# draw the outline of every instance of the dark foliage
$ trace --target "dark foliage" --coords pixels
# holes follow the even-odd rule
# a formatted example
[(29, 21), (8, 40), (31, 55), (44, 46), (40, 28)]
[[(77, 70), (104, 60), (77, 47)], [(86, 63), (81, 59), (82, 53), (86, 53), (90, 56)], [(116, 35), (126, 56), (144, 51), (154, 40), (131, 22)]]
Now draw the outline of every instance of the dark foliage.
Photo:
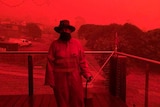
[(78, 33), (79, 38), (83, 38), (87, 40), (86, 45), (86, 47), (91, 49), (92, 50), (114, 50), (115, 47), (114, 46), (116, 33), (118, 36), (118, 51), (123, 52), (130, 54), (148, 58), (160, 61), (160, 41), (159, 43), (160, 37), (160, 29), (156, 29), (145, 32), (144, 32), (140, 29), (134, 25), (130, 24), (131, 23), (127, 23), (123, 25), (118, 24), (102, 25), (97, 25), (89, 24), (83, 25), (79, 28)]
[(26, 28), (27, 32), (26, 32), (28, 36), (34, 38), (32, 39), (39, 38), (40, 38), (42, 34), (42, 32), (40, 28), (37, 24), (33, 23), (27, 23)]

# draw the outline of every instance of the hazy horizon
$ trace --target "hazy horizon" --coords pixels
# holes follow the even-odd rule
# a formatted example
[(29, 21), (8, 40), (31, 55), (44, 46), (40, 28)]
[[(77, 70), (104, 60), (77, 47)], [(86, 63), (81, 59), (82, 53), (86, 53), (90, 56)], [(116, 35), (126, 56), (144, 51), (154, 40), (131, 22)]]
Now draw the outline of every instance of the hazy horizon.
[[(141, 29), (144, 30), (149, 30), (157, 28), (160, 28), (160, 15), (159, 13), (160, 9), (159, 5), (160, 1), (156, 0), (136, 0), (132, 1), (126, 0), (120, 0), (122, 1), (116, 0), (109, 1), (103, 0), (61, 0), (57, 1), (47, 0), (1, 0), (0, 3), (0, 18), (11, 18), (16, 19), (29, 20), (36, 21), (42, 23), (51, 24), (49, 25), (59, 24), (59, 20), (64, 19), (68, 19), (70, 20), (72, 25), (79, 23), (93, 24), (104, 25), (115, 23), (119, 24), (130, 23), (135, 25)], [(77, 22), (78, 19), (81, 22)]]

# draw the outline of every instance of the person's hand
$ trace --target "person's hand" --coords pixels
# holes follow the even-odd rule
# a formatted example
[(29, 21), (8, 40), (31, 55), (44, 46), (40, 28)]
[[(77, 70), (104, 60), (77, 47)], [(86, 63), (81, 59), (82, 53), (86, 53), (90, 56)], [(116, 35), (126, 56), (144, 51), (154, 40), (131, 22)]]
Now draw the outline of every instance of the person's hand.
[(51, 88), (54, 88), (54, 86), (50, 85)]
[(54, 89), (54, 86), (52, 85), (49, 86)]
[(91, 76), (87, 78), (87, 82), (91, 82), (93, 78), (92, 76)]

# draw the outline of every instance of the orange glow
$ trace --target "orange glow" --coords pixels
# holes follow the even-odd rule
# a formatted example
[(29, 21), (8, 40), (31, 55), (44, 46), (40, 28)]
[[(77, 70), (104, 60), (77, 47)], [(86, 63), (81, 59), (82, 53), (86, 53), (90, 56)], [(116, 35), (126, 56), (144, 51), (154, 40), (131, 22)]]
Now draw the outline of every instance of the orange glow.
[(105, 24), (116, 23), (123, 24), (127, 22), (132, 23), (144, 30), (154, 29), (155, 28), (159, 28), (160, 26), (160, 15), (159, 13), (160, 9), (159, 4), (160, 4), (159, 0), (106, 0), (56, 0), (58, 1), (52, 0), (4, 0), (0, 0), (0, 9), (1, 13), (0, 14), (0, 18), (5, 17), (19, 18), (22, 19), (37, 21), (50, 24), (57, 24), (60, 19), (69, 19), (74, 25), (75, 19), (75, 17), (79, 16), (85, 19), (86, 23), (101, 24)]

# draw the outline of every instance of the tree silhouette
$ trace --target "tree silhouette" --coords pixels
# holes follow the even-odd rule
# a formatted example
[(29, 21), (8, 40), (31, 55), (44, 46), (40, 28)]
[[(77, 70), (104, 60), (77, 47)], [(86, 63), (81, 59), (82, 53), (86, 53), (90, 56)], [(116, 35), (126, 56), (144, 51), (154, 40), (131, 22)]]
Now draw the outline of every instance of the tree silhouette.
[[(82, 25), (78, 31), (78, 36), (81, 38), (86, 39), (86, 47), (92, 50), (114, 50), (114, 46), (115, 36), (117, 32), (118, 38), (118, 51), (130, 54), (147, 58), (155, 60), (160, 61), (160, 41), (159, 43), (160, 37), (160, 29), (156, 29), (145, 32), (144, 32), (136, 26), (129, 23), (125, 23), (124, 25), (115, 24), (105, 25), (100, 25), (88, 24)], [(103, 61), (105, 57), (102, 55), (97, 58), (96, 58), (98, 62), (103, 62)], [(142, 65), (142, 62), (138, 63)]]
[(28, 36), (34, 38), (32, 39), (41, 38), (42, 32), (42, 31), (38, 25), (34, 23), (27, 23), (26, 27), (27, 31), (27, 34)]

